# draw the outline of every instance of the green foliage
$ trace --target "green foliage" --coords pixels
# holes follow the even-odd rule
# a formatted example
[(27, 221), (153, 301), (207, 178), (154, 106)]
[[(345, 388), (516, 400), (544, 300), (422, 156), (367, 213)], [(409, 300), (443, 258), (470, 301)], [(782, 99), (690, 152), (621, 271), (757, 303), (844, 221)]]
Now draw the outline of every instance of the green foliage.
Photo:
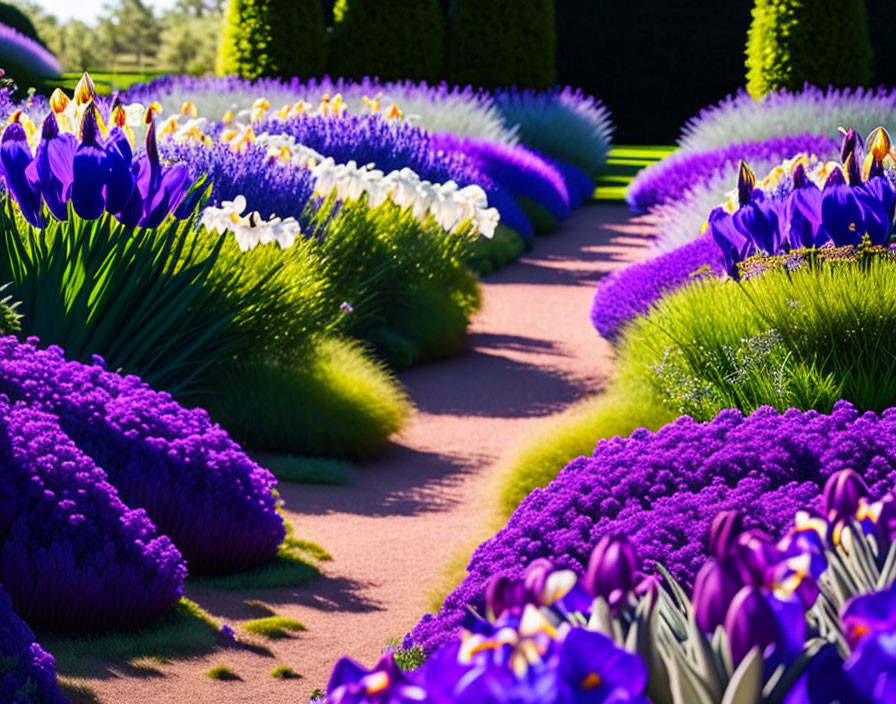
[[(8, 335), (21, 330), (20, 322), (21, 316), (17, 311), (19, 304), (18, 302), (13, 302), (11, 295), (0, 299), (0, 335)], [(0, 292), (7, 288), (9, 284), (0, 286)]]
[(479, 237), (474, 241), (469, 263), (470, 268), (480, 276), (485, 276), (506, 266), (519, 258), (525, 247), (525, 243), (515, 230), (499, 224), (492, 238)]
[(557, 36), (555, 28), (554, 0), (516, 0), (512, 3), (501, 0), (453, 0), (449, 10), (448, 40), (446, 46), (446, 62), (449, 82), (488, 88), (515, 85), (522, 87), (545, 88), (557, 83)]
[(866, 14), (865, 0), (756, 0), (747, 43), (747, 90), (756, 99), (779, 89), (800, 90), (806, 82), (823, 88), (829, 85), (844, 87), (868, 85), (871, 80), (872, 54)]
[(277, 665), (271, 672), (271, 676), (277, 679), (297, 679), (302, 677), (294, 669), (286, 665)]
[(289, 637), (290, 633), (300, 632), (306, 630), (302, 624), (294, 619), (280, 616), (270, 616), (252, 620), (243, 624), (243, 629), (248, 632), (254, 635), (259, 635), (271, 639), (283, 639)]
[(137, 374), (150, 385), (176, 393), (193, 392), (217, 366), (258, 346), (258, 338), (282, 319), (287, 302), (271, 298), (266, 284), (276, 272), (269, 271), (248, 282), (236, 266), (215, 270), (218, 253), (225, 244), (226, 236), (203, 240), (192, 233), (190, 221), (179, 222), (170, 218), (157, 229), (125, 228), (108, 214), (94, 221), (85, 221), (72, 214), (64, 223), (51, 218), (41, 232), (16, 220), (10, 202), (0, 214), (0, 281), (10, 281), (9, 292), (21, 302), (22, 334), (38, 336), (43, 344), (59, 344), (70, 358), (88, 362), (93, 354), (101, 355), (111, 368)]
[(39, 43), (43, 43), (33, 23), (19, 8), (7, 3), (0, 2), (0, 24), (10, 27), (19, 33)]
[(305, 483), (331, 485), (344, 485), (351, 484), (354, 480), (355, 472), (351, 464), (341, 460), (326, 458), (263, 453), (252, 456), (255, 461), (270, 470), (281, 482)]
[(334, 24), (330, 41), (328, 71), (331, 75), (359, 79), (365, 76), (377, 76), (383, 80), (404, 79), (433, 81), (442, 78), (444, 34), (444, 23), (442, 13), (436, 0), (338, 0), (334, 8)]
[(393, 661), (402, 671), (411, 671), (420, 667), (426, 661), (426, 655), (420, 645), (415, 645), (408, 649), (402, 648), (398, 639), (391, 639), (388, 647), (392, 648)]
[(38, 632), (39, 643), (55, 657), (57, 672), (62, 676), (96, 676), (98, 668), (115, 668), (120, 670), (137, 661), (162, 658), (186, 658), (207, 654), (215, 649), (221, 626), (193, 602), (183, 597), (174, 607), (158, 617), (145, 627), (137, 630), (111, 632), (99, 635), (62, 636), (45, 632)]
[(218, 75), (234, 74), (251, 79), (270, 76), (307, 78), (321, 74), (324, 70), (326, 55), (326, 40), (321, 3), (317, 0), (229, 0), (225, 12), (216, 68)]
[(555, 217), (543, 206), (534, 200), (526, 198), (520, 198), (516, 200), (521, 209), (532, 224), (537, 235), (541, 235), (550, 234), (556, 231), (558, 227), (558, 223)]
[(307, 353), (291, 359), (264, 355), (249, 356), (229, 373), (221, 374), (216, 380), (217, 386), (202, 402), (203, 407), (239, 442), (250, 449), (298, 454), (361, 458), (375, 454), (402, 425), (408, 414), (410, 406), (405, 393), (391, 374), (367, 355), (357, 343), (331, 338), (321, 340)]
[(453, 355), (462, 347), (469, 319), (481, 303), (478, 283), (468, 266), (476, 236), (468, 229), (449, 235), (430, 217), (425, 224), (419, 223), (410, 210), (402, 210), (390, 202), (369, 210), (365, 200), (343, 203), (340, 208), (330, 199), (315, 215), (315, 226), (327, 232), (320, 245), (327, 278), (333, 285), (334, 307), (346, 301), (353, 309), (342, 317), (341, 327), (347, 334), (370, 343), (378, 355), (393, 367), (402, 368), (421, 362)]
[(237, 681), (242, 679), (226, 665), (217, 665), (208, 670), (205, 674), (205, 676), (211, 679), (221, 681)]
[(707, 280), (694, 283), (661, 300), (653, 312), (632, 322), (619, 348), (621, 363), (618, 373), (622, 379), (649, 379), (656, 399), (671, 409), (707, 421), (723, 408), (736, 407), (747, 413), (764, 404), (782, 411), (791, 407), (829, 412), (838, 398), (849, 400), (860, 409), (879, 412), (896, 404), (896, 369), (891, 361), (896, 355), (896, 262), (889, 255), (856, 261), (820, 261), (795, 271), (777, 267), (740, 283), (729, 280)]

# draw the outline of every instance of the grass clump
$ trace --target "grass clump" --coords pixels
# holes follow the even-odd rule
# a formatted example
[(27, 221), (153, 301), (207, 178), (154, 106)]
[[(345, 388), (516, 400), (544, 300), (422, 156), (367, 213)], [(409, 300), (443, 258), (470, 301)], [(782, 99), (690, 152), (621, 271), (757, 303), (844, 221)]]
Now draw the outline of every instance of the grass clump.
[(300, 632), (306, 630), (302, 624), (294, 619), (280, 616), (271, 616), (248, 621), (243, 625), (243, 629), (252, 634), (262, 636), (271, 639), (283, 639), (289, 637), (290, 633)]
[(734, 407), (749, 412), (766, 404), (782, 411), (791, 407), (829, 412), (837, 400), (844, 398), (861, 410), (882, 411), (896, 402), (896, 260), (886, 255), (840, 261), (817, 259), (794, 271), (778, 266), (739, 283), (729, 280), (707, 280), (694, 283), (659, 301), (653, 313), (635, 320), (625, 332), (620, 348), (620, 377), (649, 379), (655, 398), (675, 413), (687, 413), (700, 420), (708, 420), (725, 408)]
[(221, 681), (238, 681), (242, 679), (226, 665), (217, 665), (208, 670), (205, 674), (205, 676), (211, 679)]
[(271, 676), (277, 679), (297, 679), (301, 678), (301, 675), (297, 673), (294, 669), (286, 665), (277, 665), (271, 672)]
[[(231, 375), (223, 375), (218, 379), (219, 387), (203, 402), (206, 409), (238, 442), (251, 449), (271, 452), (361, 459), (375, 454), (403, 424), (411, 408), (407, 395), (392, 374), (367, 354), (359, 343), (336, 338), (325, 338), (318, 341), (311, 353), (293, 358), (261, 355), (248, 359)], [(307, 471), (317, 471), (319, 477), (327, 475), (326, 467), (319, 465)]]

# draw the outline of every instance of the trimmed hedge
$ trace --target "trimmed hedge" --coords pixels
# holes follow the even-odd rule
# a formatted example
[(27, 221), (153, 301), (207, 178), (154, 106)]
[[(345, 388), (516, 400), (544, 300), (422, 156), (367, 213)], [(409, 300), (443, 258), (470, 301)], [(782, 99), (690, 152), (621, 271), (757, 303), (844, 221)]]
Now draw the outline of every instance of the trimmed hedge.
[(806, 82), (817, 86), (853, 87), (869, 85), (871, 81), (872, 52), (864, 0), (756, 0), (747, 43), (747, 89), (755, 99), (781, 89), (798, 91)]
[(286, 77), (299, 76), (303, 78), (320, 75), (324, 71), (327, 49), (322, 7), (319, 0), (229, 0), (225, 9), (221, 41), (219, 46), (216, 70), (219, 75), (237, 75), (249, 79), (274, 76)]
[(557, 83), (557, 35), (555, 27), (555, 10), (553, 0), (515, 0), (511, 3), (501, 0), (453, 0), (448, 13), (449, 24), (446, 61), (449, 81), (461, 85), (469, 84), (487, 88), (516, 85), (520, 87), (546, 88)]
[(434, 81), (443, 77), (444, 23), (442, 12), (436, 0), (338, 0), (334, 8), (334, 23), (330, 41), (328, 69), (329, 75), (360, 79), (366, 76), (377, 76), (382, 80), (405, 79)]
[(0, 3), (0, 23), (14, 29), (21, 34), (39, 43), (44, 46), (46, 46), (39, 36), (36, 29), (30, 19), (16, 6), (6, 3)]
[(743, 46), (750, 20), (751, 0), (721, 0), (701, 4), (698, 13), (692, 0), (629, 0), (625, 2), (595, 2), (591, 0), (556, 0), (559, 82), (579, 87), (586, 93), (597, 96), (611, 109), (618, 128), (617, 141), (654, 144), (674, 141), (682, 124), (701, 109), (744, 85), (744, 67)]

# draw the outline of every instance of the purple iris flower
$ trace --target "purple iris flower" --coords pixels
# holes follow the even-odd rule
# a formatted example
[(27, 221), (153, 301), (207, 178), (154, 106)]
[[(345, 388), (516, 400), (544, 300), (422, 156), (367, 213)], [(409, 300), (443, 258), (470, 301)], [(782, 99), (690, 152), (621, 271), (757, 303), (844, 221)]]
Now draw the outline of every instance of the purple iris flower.
[(147, 131), (145, 151), (135, 158), (127, 137), (120, 126), (113, 127), (105, 139), (101, 135), (95, 107), (89, 106), (82, 121), (80, 141), (70, 134), (60, 132), (53, 112), (46, 117), (42, 126), (42, 139), (33, 158), (22, 126), (15, 122), (7, 126), (0, 141), (0, 165), (10, 193), (19, 205), (27, 221), (36, 227), (42, 226), (42, 200), (53, 217), (59, 220), (67, 219), (69, 201), (76, 215), (89, 220), (97, 219), (105, 212), (113, 213), (124, 226), (158, 227), (169, 213), (182, 220), (192, 213), (205, 191), (201, 184), (190, 185), (186, 165), (161, 166), (154, 130), (150, 125)]
[(791, 662), (801, 650), (805, 642), (806, 623), (804, 610), (801, 602), (795, 599), (785, 601), (777, 598), (756, 587), (745, 586), (736, 594), (729, 607), (725, 618), (724, 627), (729, 639), (732, 661), (735, 665), (741, 662), (753, 648), (758, 647), (765, 658), (770, 672), (779, 664)]
[(867, 499), (869, 492), (867, 485), (857, 473), (850, 469), (844, 469), (831, 476), (825, 484), (823, 496), (824, 507), (828, 517), (832, 520), (845, 518), (851, 520), (858, 510), (861, 499)]
[(735, 279), (739, 278), (737, 264), (755, 253), (756, 248), (751, 238), (737, 227), (731, 215), (720, 207), (713, 210), (708, 219), (708, 229), (711, 236), (722, 252), (723, 264), (728, 275)]
[(417, 677), (414, 673), (404, 673), (396, 666), (392, 653), (385, 653), (371, 671), (366, 670), (356, 662), (348, 658), (342, 658), (335, 666), (327, 688), (327, 704), (418, 704), (431, 702), (425, 691), (416, 681)]
[(844, 665), (844, 669), (858, 688), (877, 704), (896, 701), (896, 584), (882, 591), (853, 598), (845, 605), (841, 618), (847, 639), (854, 650)]
[(861, 693), (843, 668), (843, 662), (834, 644), (827, 644), (822, 647), (808, 663), (804, 672), (792, 687), (784, 699), (782, 704), (827, 704), (838, 702), (853, 704), (876, 704)]
[(605, 598), (612, 608), (624, 603), (627, 597), (633, 594), (642, 576), (639, 571), (639, 561), (634, 547), (626, 537), (621, 535), (606, 535), (598, 543), (592, 552), (585, 575), (583, 585), (591, 594)]
[(606, 704), (627, 703), (648, 704), (648, 700), (643, 694), (648, 678), (648, 670), (641, 658), (617, 647), (611, 639), (599, 632), (573, 627), (558, 646), (559, 696), (557, 701), (566, 704)]

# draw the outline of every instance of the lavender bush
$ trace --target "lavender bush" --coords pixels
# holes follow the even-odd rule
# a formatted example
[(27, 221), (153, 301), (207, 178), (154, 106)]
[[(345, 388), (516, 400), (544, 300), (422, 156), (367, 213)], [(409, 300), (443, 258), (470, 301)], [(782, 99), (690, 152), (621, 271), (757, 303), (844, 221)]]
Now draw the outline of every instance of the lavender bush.
[[(18, 613), (30, 623), (60, 630), (88, 630), (140, 625), (178, 601), (186, 571), (182, 558), (166, 536), (156, 536), (155, 528), (142, 509), (132, 510), (125, 505), (101, 468), (69, 439), (57, 417), (26, 403), (13, 404), (0, 395), (0, 453), (6, 459), (0, 479), (0, 578)], [(5, 345), (13, 338), (2, 338)]]
[(350, 111), (356, 113), (368, 113), (371, 105), (363, 99), (376, 100), (384, 110), (394, 103), (419, 126), (430, 132), (446, 132), (459, 136), (514, 144), (518, 142), (515, 126), (507, 124), (488, 93), (468, 87), (453, 87), (443, 83), (431, 86), (424, 82), (416, 83), (409, 81), (385, 82), (369, 78), (359, 80), (322, 78), (302, 81), (297, 78), (286, 80), (268, 78), (251, 81), (232, 76), (220, 77), (165, 76), (144, 84), (133, 85), (122, 95), (126, 101), (147, 104), (157, 100), (169, 111), (179, 109), (184, 102), (196, 103), (200, 115), (212, 121), (221, 119), (226, 111), (249, 110), (257, 99), (265, 97), (274, 109), (301, 101), (316, 105), (324, 95), (341, 95)]
[(591, 310), (591, 320), (598, 332), (611, 342), (618, 339), (626, 323), (636, 316), (646, 314), (653, 304), (666, 293), (673, 291), (700, 276), (709, 275), (721, 275), (724, 271), (721, 250), (709, 235), (705, 235), (679, 248), (645, 262), (633, 264), (607, 278), (598, 287)]
[(486, 584), (494, 577), (521, 578), (526, 565), (540, 556), (581, 574), (592, 548), (604, 535), (626, 534), (636, 547), (648, 572), (662, 561), (675, 578), (690, 586), (702, 561), (710, 523), (719, 511), (736, 508), (747, 516), (748, 527), (755, 526), (773, 535), (780, 534), (802, 506), (817, 505), (821, 487), (827, 478), (841, 469), (853, 468), (878, 496), (892, 489), (896, 480), (896, 410), (859, 414), (851, 404), (839, 402), (831, 415), (791, 410), (781, 414), (765, 407), (746, 417), (735, 409), (722, 412), (711, 422), (700, 424), (685, 416), (654, 434), (641, 429), (627, 439), (600, 440), (592, 457), (573, 460), (546, 489), (534, 491), (519, 507), (503, 530), (477, 548), (468, 566), (468, 576), (446, 599), (438, 616), (427, 615), (405, 639), (405, 648), (418, 644), (430, 653), (452, 636), (465, 619), (467, 605), (482, 609)]
[(0, 700), (14, 704), (67, 704), (68, 700), (62, 694), (57, 686), (54, 659), (37, 644), (33, 632), (12, 610), (12, 604), (8, 595), (0, 586)]
[(155, 392), (135, 376), (123, 377), (105, 370), (98, 358), (93, 366), (66, 361), (59, 347), (38, 350), (34, 339), (23, 345), (11, 337), (0, 338), (0, 391), (57, 415), (61, 429), (70, 436), (81, 449), (108, 472), (110, 480), (128, 505), (144, 508), (161, 531), (167, 534), (185, 557), (192, 573), (235, 571), (262, 564), (272, 558), (286, 533), (272, 491), (276, 484), (273, 474), (255, 464), (202, 409), (186, 410), (173, 401), (170, 394)]
[(626, 200), (634, 211), (645, 212), (657, 205), (681, 199), (694, 187), (710, 183), (718, 179), (727, 184), (732, 183), (740, 160), (753, 164), (760, 162), (770, 162), (775, 165), (800, 153), (815, 155), (824, 160), (836, 157), (839, 145), (836, 140), (826, 135), (802, 134), (798, 136), (786, 136), (757, 141), (738, 142), (724, 147), (703, 151), (680, 151), (641, 171), (633, 180), (627, 189)]
[(795, 93), (783, 91), (770, 94), (758, 101), (743, 90), (713, 106), (707, 107), (685, 124), (678, 142), (683, 151), (694, 152), (722, 148), (734, 142), (753, 141), (809, 133), (837, 138), (838, 128), (848, 125), (865, 135), (880, 125), (892, 125), (896, 116), (896, 89), (881, 87), (877, 89), (858, 88), (854, 89), (819, 88), (807, 85), (802, 91)]
[(0, 64), (8, 77), (13, 78), (21, 92), (33, 87), (42, 87), (45, 80), (57, 77), (63, 72), (60, 63), (52, 53), (39, 43), (4, 24), (0, 24)]
[(442, 132), (433, 136), (433, 146), (448, 153), (458, 154), (468, 160), (481, 172), (505, 188), (516, 198), (528, 198), (547, 209), (558, 221), (568, 216), (570, 209), (570, 196), (563, 176), (556, 168), (525, 147), (472, 139), (462, 139)]

